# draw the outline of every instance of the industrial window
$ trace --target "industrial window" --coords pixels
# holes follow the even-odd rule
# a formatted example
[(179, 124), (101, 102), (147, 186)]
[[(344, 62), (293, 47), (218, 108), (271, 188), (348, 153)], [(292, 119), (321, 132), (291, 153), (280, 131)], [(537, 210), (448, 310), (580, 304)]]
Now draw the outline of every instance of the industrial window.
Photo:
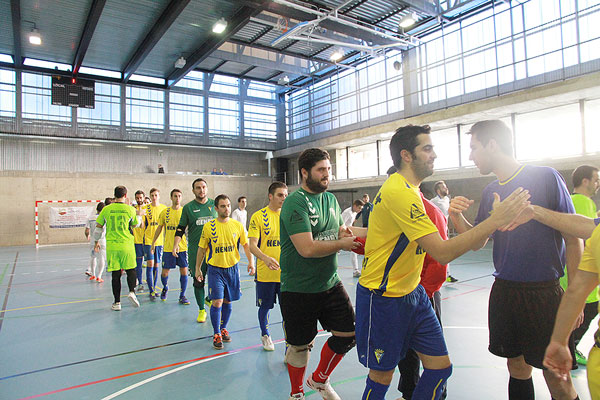
[(16, 103), (15, 72), (6, 70), (0, 70), (0, 117), (16, 117)]
[(87, 124), (120, 125), (120, 86), (115, 84), (95, 82), (95, 109), (79, 108), (77, 110), (78, 122)]
[(202, 95), (196, 95), (171, 91), (169, 95), (169, 110), (170, 116), (169, 123), (169, 127), (172, 132), (191, 132), (202, 133), (204, 129), (204, 99)]
[(274, 105), (262, 104), (244, 103), (244, 132), (245, 136), (272, 139), (277, 139), (276, 120), (276, 108)]
[(210, 89), (211, 92), (215, 92), (235, 95), (239, 94), (239, 79), (227, 76), (219, 75), (214, 75), (214, 77)]
[(126, 126), (134, 128), (164, 129), (164, 92), (159, 90), (128, 86), (126, 90)]
[(209, 100), (209, 130), (210, 134), (221, 135), (238, 136), (240, 132), (239, 111), (239, 102), (234, 100), (230, 100), (210, 97)]
[(51, 105), (51, 76), (47, 75), (34, 74), (30, 73), (22, 73), (22, 89), (23, 95), (22, 101), (23, 119), (40, 119), (50, 121), (71, 122), (72, 114), (71, 107)]

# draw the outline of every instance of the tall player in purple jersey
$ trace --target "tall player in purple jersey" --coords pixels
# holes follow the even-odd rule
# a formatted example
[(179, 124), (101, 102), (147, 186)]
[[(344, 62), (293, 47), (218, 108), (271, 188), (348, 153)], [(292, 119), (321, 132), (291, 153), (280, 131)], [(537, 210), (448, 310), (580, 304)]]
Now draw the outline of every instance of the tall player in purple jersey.
[[(495, 281), (491, 289), (488, 314), (489, 332), (489, 351), (497, 356), (506, 358), (510, 377), (508, 388), (509, 398), (523, 400), (534, 399), (532, 367), (543, 369), (543, 360), (545, 348), (549, 342), (558, 307), (563, 293), (558, 280), (563, 274), (565, 261), (569, 274), (575, 273), (581, 256), (582, 246), (581, 241), (533, 220), (510, 231), (496, 231), (493, 235), (493, 256)], [(531, 204), (564, 213), (574, 213), (574, 208), (564, 181), (560, 174), (553, 168), (519, 164), (513, 154), (512, 131), (499, 119), (477, 122), (471, 129), (470, 157), (483, 175), (494, 174), (498, 179), (484, 189), (475, 225), (486, 219), (492, 211), (493, 193), (498, 193), (502, 200), (520, 186), (529, 191)], [(553, 399), (573, 400), (578, 398), (570, 377), (566, 380), (561, 380), (545, 369), (543, 374)], [(451, 202), (449, 212), (453, 223), (460, 234), (473, 227), (462, 214), (474, 201), (458, 195)], [(487, 243), (486, 239), (472, 249), (481, 248)], [(573, 340), (570, 351), (574, 352)]]

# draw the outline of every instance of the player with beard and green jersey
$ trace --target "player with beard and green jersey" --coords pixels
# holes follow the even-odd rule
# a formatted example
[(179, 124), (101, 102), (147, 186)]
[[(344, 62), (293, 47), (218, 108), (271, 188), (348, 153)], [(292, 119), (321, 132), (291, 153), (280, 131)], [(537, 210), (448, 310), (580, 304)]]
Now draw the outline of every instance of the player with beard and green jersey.
[[(194, 293), (199, 309), (199, 313), (197, 318), (197, 322), (202, 323), (206, 321), (207, 315), (204, 305), (205, 292), (204, 287), (205, 282), (196, 280), (195, 268), (198, 246), (204, 225), (209, 221), (217, 217), (213, 200), (207, 197), (208, 190), (206, 180), (199, 178), (192, 183), (192, 188), (195, 198), (183, 207), (181, 218), (175, 234), (173, 252), (174, 256), (179, 250), (179, 244), (187, 227), (189, 269), (193, 279)], [(201, 267), (202, 274), (206, 277), (207, 265), (205, 259)]]

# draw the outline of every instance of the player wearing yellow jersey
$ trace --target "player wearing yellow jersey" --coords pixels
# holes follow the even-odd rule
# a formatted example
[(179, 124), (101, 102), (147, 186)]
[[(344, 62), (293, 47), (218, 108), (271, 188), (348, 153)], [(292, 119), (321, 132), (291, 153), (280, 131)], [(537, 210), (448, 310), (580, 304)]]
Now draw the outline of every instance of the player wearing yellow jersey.
[(159, 296), (156, 292), (155, 288), (157, 281), (158, 271), (158, 267), (161, 263), (163, 250), (164, 238), (162, 235), (158, 237), (155, 243), (155, 252), (151, 253), (151, 248), (158, 225), (158, 220), (162, 211), (167, 207), (159, 202), (160, 196), (160, 191), (153, 187), (150, 192), (151, 203), (146, 205), (144, 222), (145, 226), (144, 245), (144, 253), (147, 264), (146, 275), (150, 299), (153, 299)]
[[(137, 281), (138, 285), (135, 292), (141, 292), (144, 290), (143, 283), (143, 273), (142, 266), (144, 254), (143, 243), (144, 245), (144, 235), (145, 227), (143, 223), (144, 218), (142, 218), (142, 224), (138, 227), (133, 229), (134, 243), (136, 255), (136, 273)], [(145, 194), (143, 190), (139, 190), (135, 192), (135, 199), (136, 203), (134, 206), (136, 210), (142, 209), (145, 214)]]
[(252, 215), (248, 232), (251, 253), (257, 257), (257, 269), (255, 277), (256, 287), (256, 304), (258, 308), (258, 318), (261, 331), (261, 339), (264, 350), (273, 352), (274, 346), (268, 328), (268, 319), (269, 313), (280, 295), (280, 268), (279, 264), (280, 254), (280, 212), (284, 201), (288, 194), (287, 185), (281, 182), (273, 182), (269, 187), (268, 192), (269, 204)]
[(196, 263), (195, 274), (198, 281), (204, 280), (201, 268), (205, 255), (208, 266), (207, 273), (209, 292), (209, 296), (212, 301), (210, 312), (210, 317), (214, 332), (213, 339), (213, 348), (218, 349), (223, 349), (223, 341), (230, 342), (230, 337), (226, 327), (232, 312), (231, 302), (237, 300), (241, 297), (240, 280), (238, 266), (240, 255), (238, 249), (239, 245), (243, 245), (248, 261), (248, 272), (253, 275), (254, 269), (252, 256), (249, 250), (248, 242), (244, 227), (237, 221), (230, 218), (231, 210), (231, 204), (228, 196), (221, 194), (215, 198), (215, 206), (219, 216), (204, 225), (199, 243)]
[(170, 194), (172, 206), (165, 209), (161, 214), (159, 218), (159, 224), (154, 237), (151, 250), (154, 255), (155, 251), (155, 244), (162, 232), (163, 228), (165, 229), (164, 245), (163, 266), (161, 274), (161, 280), (163, 287), (160, 297), (162, 301), (166, 301), (168, 290), (168, 280), (169, 270), (179, 266), (180, 268), (180, 280), (181, 290), (179, 298), (179, 303), (183, 305), (190, 305), (189, 301), (185, 296), (188, 280), (188, 270), (187, 241), (185, 237), (182, 237), (177, 250), (174, 249), (174, 243), (175, 235), (182, 213), (182, 208), (181, 204), (182, 194), (181, 190), (177, 189), (173, 189)]
[(373, 202), (374, 207), (370, 216), (362, 274), (357, 285), (356, 304), (356, 338), (359, 361), (370, 369), (362, 399), (376, 400), (383, 399), (392, 379), (394, 370), (409, 348), (416, 351), (423, 364), (424, 371), (413, 393), (413, 399), (439, 399), (444, 383), (451, 374), (452, 368), (440, 325), (425, 291), (419, 283), (425, 251), (443, 265), (471, 249), (475, 243), (485, 239), (498, 228), (511, 222), (528, 204), (528, 193), (519, 188), (500, 203), (497, 194), (492, 215), (472, 230), (447, 241), (442, 240), (436, 227), (427, 216), (418, 188), (423, 179), (432, 174), (435, 156), (428, 126), (414, 126), (410, 125), (397, 130), (390, 143), (391, 155), (398, 173), (392, 175), (382, 186)]

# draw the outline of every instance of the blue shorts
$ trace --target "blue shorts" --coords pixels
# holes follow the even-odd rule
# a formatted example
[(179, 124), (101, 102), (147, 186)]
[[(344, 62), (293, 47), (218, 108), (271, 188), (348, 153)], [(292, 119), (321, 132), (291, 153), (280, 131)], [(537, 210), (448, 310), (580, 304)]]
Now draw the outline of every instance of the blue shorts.
[(280, 295), (280, 282), (264, 282), (256, 281), (256, 307), (265, 307), (269, 309), (272, 309), (277, 301), (277, 299)]
[(222, 268), (213, 266), (208, 264), (207, 274), (208, 286), (209, 290), (208, 295), (211, 300), (218, 299), (224, 299), (228, 301), (235, 301), (241, 299), (240, 277), (239, 275), (238, 264), (228, 268)]
[(155, 265), (153, 266), (157, 266), (160, 265), (162, 258), (163, 250), (163, 246), (155, 246), (155, 251), (153, 255), (151, 252), (151, 245), (148, 245), (144, 244), (143, 247), (145, 259), (147, 261), (154, 261)]
[(188, 268), (188, 261), (187, 252), (183, 251), (178, 253), (178, 257), (173, 256), (172, 252), (165, 252), (163, 256), (163, 269), (174, 269), (177, 265), (181, 268)]
[(401, 297), (384, 297), (358, 284), (356, 295), (356, 334), (357, 350), (360, 363), (369, 369), (385, 371), (394, 370), (397, 366), (400, 360), (404, 358), (407, 350), (412, 349), (423, 354), (433, 356), (443, 356), (448, 354), (441, 327), (425, 291), (420, 284), (413, 292)]
[(144, 245), (140, 243), (141, 244), (135, 244), (134, 246), (135, 248), (136, 258), (142, 258), (144, 255)]

